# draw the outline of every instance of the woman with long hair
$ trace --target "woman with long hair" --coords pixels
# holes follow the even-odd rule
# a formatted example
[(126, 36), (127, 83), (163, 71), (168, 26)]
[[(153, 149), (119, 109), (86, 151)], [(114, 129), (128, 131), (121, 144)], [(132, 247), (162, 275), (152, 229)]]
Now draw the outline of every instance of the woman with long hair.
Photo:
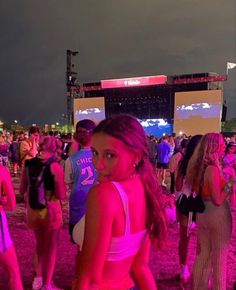
[(12, 290), (18, 289), (19, 290), (23, 290), (23, 286), (21, 280), (19, 268), (15, 250), (14, 246), (9, 233), (6, 214), (5, 215), (5, 210), (13, 211), (15, 209), (16, 203), (15, 195), (11, 180), (10, 174), (7, 168), (1, 165), (0, 166), (0, 265), (4, 267), (7, 271), (9, 277), (8, 282), (9, 280), (9, 289)]
[[(62, 226), (62, 217), (61, 200), (65, 198), (66, 191), (65, 189), (63, 168), (57, 161), (58, 155), (57, 157), (58, 144), (55, 138), (51, 136), (45, 136), (40, 139), (39, 146), (39, 152), (38, 156), (25, 162), (25, 167), (22, 173), (21, 185), (20, 190), (21, 194), (26, 194), (27, 220), (28, 227), (33, 230), (36, 241), (36, 250), (37, 258), (36, 275), (33, 281), (32, 289), (35, 290), (39, 289), (44, 290), (58, 290), (60, 289), (53, 284), (52, 279), (55, 266), (59, 233), (60, 229)], [(35, 183), (43, 181), (44, 195), (42, 199), (41, 192), (37, 194)]]
[(166, 236), (166, 222), (160, 202), (161, 190), (156, 178), (153, 167), (149, 160), (146, 135), (141, 125), (133, 116), (120, 114), (110, 117), (104, 120), (94, 129), (92, 139), (93, 162), (97, 171), (99, 183), (90, 190), (87, 201), (87, 208), (85, 220), (85, 235), (80, 260), (78, 264), (78, 277), (73, 289), (77, 290), (82, 289), (130, 289), (134, 284), (130, 272), (134, 273), (139, 289), (156, 289), (156, 284), (148, 264), (151, 243), (159, 247)]
[(196, 220), (198, 229), (199, 252), (197, 255), (193, 270), (193, 290), (200, 290), (208, 289), (209, 277), (212, 273), (213, 279), (213, 289), (226, 290), (226, 268), (227, 256), (232, 230), (232, 219), (228, 201), (228, 197), (232, 191), (232, 179), (227, 184), (223, 175), (221, 164), (225, 149), (225, 144), (222, 135), (217, 133), (207, 133), (202, 138), (192, 156), (187, 167), (187, 177), (191, 185), (199, 195), (201, 192), (205, 207), (205, 212), (197, 214)]
[[(187, 282), (190, 277), (190, 273), (188, 269), (187, 262), (188, 247), (189, 241), (190, 236), (188, 232), (188, 228), (189, 224), (188, 215), (185, 215), (177, 209), (178, 218), (179, 224), (179, 232), (180, 236), (178, 248), (179, 259), (181, 270), (180, 277), (183, 282)], [(175, 184), (177, 192), (184, 194), (187, 196), (191, 194), (192, 189), (186, 177), (186, 172), (189, 161), (197, 145), (202, 137), (202, 135), (194, 135), (189, 141), (185, 153), (179, 163), (177, 168), (176, 179)]]
[[(236, 143), (234, 142), (229, 142), (227, 145), (224, 158), (223, 159), (223, 173), (226, 180), (227, 181), (231, 178), (235, 178), (236, 176)], [(232, 209), (236, 209), (236, 187), (234, 183), (233, 191), (230, 197), (230, 204), (232, 208)]]

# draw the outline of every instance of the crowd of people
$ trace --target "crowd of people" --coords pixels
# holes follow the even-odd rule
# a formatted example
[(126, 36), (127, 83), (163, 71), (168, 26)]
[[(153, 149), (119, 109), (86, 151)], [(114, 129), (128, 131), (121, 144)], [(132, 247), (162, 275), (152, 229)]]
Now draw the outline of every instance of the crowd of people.
[[(69, 216), (68, 235), (77, 248), (77, 254), (74, 264), (74, 278), (71, 284), (73, 290), (100, 289), (131, 289), (136, 283), (140, 289), (158, 289), (149, 265), (150, 248), (158, 249), (165, 245), (169, 217), (165, 207), (165, 197), (162, 191), (167, 188), (167, 171), (171, 175), (170, 194), (173, 208), (177, 210), (177, 221), (179, 225), (179, 244), (178, 248), (181, 283), (188, 283), (191, 277), (194, 290), (214, 289), (225, 290), (226, 286), (227, 255), (232, 231), (232, 222), (231, 209), (236, 207), (236, 138), (224, 139), (220, 133), (209, 133), (204, 135), (186, 136), (166, 135), (159, 139), (153, 136), (147, 136), (137, 119), (129, 115), (122, 114), (112, 116), (102, 121), (97, 126), (92, 120), (84, 119), (77, 123), (74, 138), (60, 135), (52, 132), (42, 134), (36, 126), (30, 128), (28, 134), (16, 134), (0, 135), (0, 224), (0, 261), (9, 272), (9, 289), (23, 290), (16, 254), (8, 229), (5, 210), (13, 210), (16, 203), (9, 170), (13, 176), (20, 175), (21, 182), (20, 193), (25, 197), (26, 219), (28, 228), (34, 232), (36, 247), (32, 265), (34, 264), (35, 276), (32, 282), (32, 290), (53, 290), (60, 289), (52, 283), (57, 254), (58, 236), (63, 223), (61, 201), (69, 199)], [(192, 227), (197, 227), (198, 245), (196, 251), (196, 257), (192, 274), (188, 267), (188, 246)], [(181, 200), (200, 197), (205, 208), (200, 212), (179, 207)]]

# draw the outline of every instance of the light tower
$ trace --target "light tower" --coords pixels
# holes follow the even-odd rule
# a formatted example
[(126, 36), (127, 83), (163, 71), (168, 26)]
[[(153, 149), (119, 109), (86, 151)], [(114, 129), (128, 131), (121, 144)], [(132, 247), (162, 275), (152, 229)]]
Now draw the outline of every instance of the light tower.
[(73, 62), (72, 64), (72, 57), (77, 55), (78, 53), (78, 51), (74, 51), (68, 50), (66, 52), (66, 76), (67, 96), (67, 124), (69, 129), (69, 126), (73, 125), (73, 107), (72, 109), (73, 103), (74, 95), (73, 93), (73, 89), (76, 87), (77, 73), (75, 70), (75, 66)]

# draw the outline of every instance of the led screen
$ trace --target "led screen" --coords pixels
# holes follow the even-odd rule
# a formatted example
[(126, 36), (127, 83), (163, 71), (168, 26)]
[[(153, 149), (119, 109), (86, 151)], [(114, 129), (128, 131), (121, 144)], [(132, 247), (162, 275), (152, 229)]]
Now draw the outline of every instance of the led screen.
[(173, 125), (168, 123), (163, 119), (144, 119), (140, 120), (139, 118), (139, 121), (143, 127), (145, 131), (148, 135), (153, 135), (157, 137), (162, 137), (163, 135), (164, 134), (171, 135), (173, 131)]
[(97, 97), (93, 98), (85, 98), (75, 99), (74, 102), (74, 126), (79, 121), (83, 119), (90, 119), (97, 123), (105, 118), (105, 108), (104, 97)]
[(209, 90), (207, 91), (180, 92), (175, 94), (175, 100), (174, 123), (174, 131), (177, 133), (181, 131), (188, 135), (203, 134), (210, 132), (221, 132), (221, 122), (222, 100), (222, 90)]

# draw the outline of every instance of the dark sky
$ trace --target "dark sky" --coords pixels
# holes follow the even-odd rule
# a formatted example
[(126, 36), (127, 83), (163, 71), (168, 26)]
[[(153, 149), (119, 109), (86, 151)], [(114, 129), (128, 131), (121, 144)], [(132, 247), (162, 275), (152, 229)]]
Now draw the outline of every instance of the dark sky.
[[(194, 0), (65, 0), (9, 0), (0, 2), (0, 47), (1, 51), (0, 64), (0, 120), (10, 122), (16, 119), (23, 124), (60, 122), (62, 113), (66, 113), (65, 81), (66, 59), (66, 49), (78, 50), (80, 54), (75, 57), (75, 61), (78, 65), (78, 78), (80, 83), (96, 81), (103, 79), (162, 74), (170, 75), (203, 72), (216, 72), (220, 74), (225, 74), (227, 61), (236, 63), (236, 0), (208, 0), (202, 1)], [(228, 105), (228, 118), (236, 117), (236, 68), (229, 71), (228, 81), (224, 83), (224, 96)]]

